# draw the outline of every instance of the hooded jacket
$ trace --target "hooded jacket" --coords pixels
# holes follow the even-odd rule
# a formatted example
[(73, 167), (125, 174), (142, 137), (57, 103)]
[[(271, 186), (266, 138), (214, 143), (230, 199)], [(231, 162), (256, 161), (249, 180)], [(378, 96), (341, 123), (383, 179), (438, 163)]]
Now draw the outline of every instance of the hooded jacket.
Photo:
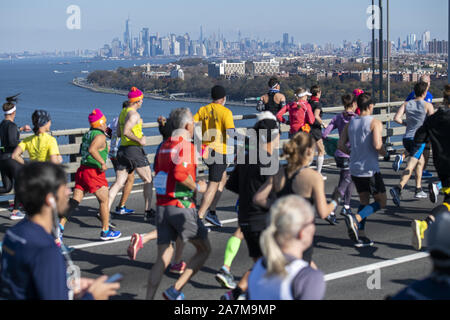
[[(324, 131), (322, 135), (322, 139), (326, 139), (331, 132), (336, 129), (338, 129), (340, 137), (348, 122), (349, 123), (350, 122), (352, 118), (356, 116), (356, 114), (352, 112), (350, 112), (344, 111), (344, 112), (336, 116), (332, 119), (330, 123)], [(338, 149), (335, 155), (337, 157), (347, 158), (351, 157)]]

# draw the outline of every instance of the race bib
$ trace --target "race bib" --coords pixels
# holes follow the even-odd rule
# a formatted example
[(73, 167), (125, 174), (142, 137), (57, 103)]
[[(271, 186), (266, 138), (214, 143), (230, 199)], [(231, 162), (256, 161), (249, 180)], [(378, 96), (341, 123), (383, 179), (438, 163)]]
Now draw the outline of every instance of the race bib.
[(167, 183), (168, 175), (166, 172), (160, 171), (156, 176), (154, 179), (154, 186), (156, 190), (156, 194), (159, 195), (166, 195)]

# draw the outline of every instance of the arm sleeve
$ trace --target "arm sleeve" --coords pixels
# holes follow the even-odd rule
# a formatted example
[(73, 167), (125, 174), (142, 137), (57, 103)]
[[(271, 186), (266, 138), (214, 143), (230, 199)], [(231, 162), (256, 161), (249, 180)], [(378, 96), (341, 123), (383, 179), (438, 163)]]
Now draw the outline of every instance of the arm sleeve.
[(295, 300), (321, 300), (324, 298), (326, 285), (325, 284), (323, 273), (309, 267), (300, 271), (298, 275), (294, 278), (293, 283), (293, 295)]
[(330, 133), (334, 130), (334, 127), (336, 118), (337, 117), (333, 118), (328, 126), (324, 131), (322, 135), (323, 138), (327, 138)]
[(231, 111), (229, 112), (228, 112), (224, 119), (225, 123), (225, 129), (235, 129), (235, 126), (233, 116)]
[(49, 156), (60, 155), (60, 153), (58, 145), (56, 139), (53, 137), (52, 136), (50, 141), (49, 148)]
[(285, 113), (286, 113), (288, 109), (288, 105), (285, 106), (278, 112), (276, 116), (278, 120), (279, 121), (283, 123), (286, 123), (286, 121), (284, 117), (283, 117)]
[[(193, 157), (195, 157), (195, 150), (193, 144), (189, 143), (189, 144), (185, 143), (181, 152), (180, 153), (174, 168), (174, 179), (178, 182), (184, 182), (189, 176), (189, 172), (195, 171), (195, 167), (192, 171), (192, 166), (195, 166)], [(189, 150), (191, 153), (189, 158), (189, 154), (183, 151)], [(196, 177), (192, 177), (193, 179)]]
[(13, 124), (11, 124), (8, 128), (8, 145), (11, 147), (16, 147), (19, 143), (19, 136), (18, 129), (17, 125)]
[(49, 248), (42, 249), (36, 256), (32, 268), (32, 274), (35, 286), (39, 299), (44, 300), (68, 300), (68, 289), (66, 281), (66, 269), (64, 261), (57, 248)]
[(309, 123), (310, 125), (314, 124), (316, 120), (310, 104), (307, 104), (306, 108), (305, 122)]

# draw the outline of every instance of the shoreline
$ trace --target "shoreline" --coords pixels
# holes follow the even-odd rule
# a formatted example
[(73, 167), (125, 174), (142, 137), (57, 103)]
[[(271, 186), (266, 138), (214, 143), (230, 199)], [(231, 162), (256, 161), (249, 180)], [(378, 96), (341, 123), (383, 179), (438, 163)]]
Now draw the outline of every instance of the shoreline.
[[(129, 91), (102, 87), (101, 87), (86, 83), (85, 78), (76, 78), (72, 80), (71, 84), (78, 87), (92, 91), (97, 93), (112, 94), (127, 96)], [(211, 99), (191, 98), (173, 98), (173, 99), (163, 96), (147, 92), (144, 92), (145, 98), (149, 99), (167, 101), (181, 102), (198, 103), (202, 103), (206, 104), (211, 103)], [(227, 99), (227, 104), (230, 105), (244, 107), (255, 107), (256, 109), (256, 104), (246, 104), (243, 102), (228, 101)], [(82, 81), (79, 80), (82, 79)]]

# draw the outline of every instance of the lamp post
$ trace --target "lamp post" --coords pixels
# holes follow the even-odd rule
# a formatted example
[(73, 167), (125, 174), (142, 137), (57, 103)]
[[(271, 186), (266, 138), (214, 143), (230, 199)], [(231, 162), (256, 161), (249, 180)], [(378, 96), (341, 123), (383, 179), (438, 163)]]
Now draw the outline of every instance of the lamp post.
[(383, 50), (383, 0), (379, 0), (380, 18), (379, 42), (379, 91), (380, 89), (379, 98), (380, 96), (379, 101), (381, 104), (383, 101), (383, 61), (384, 63)]
[(372, 46), (372, 97), (376, 96), (375, 95), (375, 9), (374, 4), (375, 6), (374, 0), (372, 0)]

